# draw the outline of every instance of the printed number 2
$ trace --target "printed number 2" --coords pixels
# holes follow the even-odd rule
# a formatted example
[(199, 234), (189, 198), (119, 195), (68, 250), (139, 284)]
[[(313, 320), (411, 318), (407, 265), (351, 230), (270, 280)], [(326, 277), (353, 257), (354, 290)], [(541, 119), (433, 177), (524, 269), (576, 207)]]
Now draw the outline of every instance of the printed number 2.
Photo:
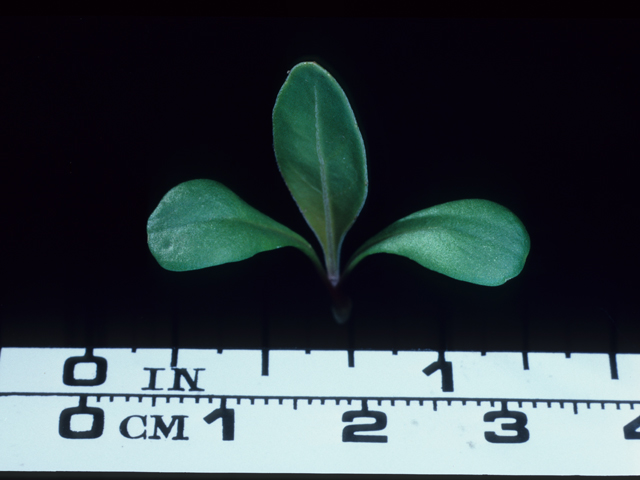
[(487, 412), (484, 416), (484, 422), (493, 422), (497, 419), (508, 418), (516, 420), (512, 423), (501, 425), (502, 430), (511, 430), (516, 432), (516, 435), (499, 435), (494, 432), (485, 432), (485, 439), (491, 443), (523, 443), (528, 441), (530, 434), (526, 427), (527, 421), (526, 413), (507, 410), (506, 402), (502, 402), (502, 410)]
[(351, 422), (356, 418), (374, 418), (374, 423), (349, 425), (344, 427), (342, 434), (342, 442), (387, 443), (388, 439), (386, 435), (356, 435), (356, 432), (373, 431), (379, 431), (384, 429), (387, 424), (387, 418), (385, 413), (380, 411), (370, 411), (367, 407), (366, 401), (363, 401), (362, 410), (356, 411), (348, 411), (343, 414), (342, 419), (343, 422)]
[(624, 434), (624, 438), (628, 440), (635, 439), (640, 439), (640, 431), (637, 430), (640, 428), (640, 416), (635, 419), (624, 426), (623, 430)]

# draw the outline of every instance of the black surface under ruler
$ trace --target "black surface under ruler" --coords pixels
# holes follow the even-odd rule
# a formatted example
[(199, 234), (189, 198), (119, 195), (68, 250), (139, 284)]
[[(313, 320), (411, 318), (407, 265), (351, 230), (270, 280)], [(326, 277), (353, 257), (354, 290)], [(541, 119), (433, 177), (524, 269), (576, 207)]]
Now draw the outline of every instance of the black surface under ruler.
[[(448, 14), (434, 18), (0, 17), (0, 140), (3, 261), (0, 303), (0, 475), (55, 475), (56, 470), (119, 478), (123, 472), (208, 472), (214, 475), (339, 474), (393, 474), (627, 475), (640, 473), (640, 322), (637, 235), (638, 185), (633, 170), (639, 151), (640, 24), (639, 20), (457, 19)], [(434, 273), (401, 256), (378, 254), (361, 261), (342, 286), (353, 302), (352, 318), (343, 326), (332, 320), (327, 290), (308, 259), (294, 248), (282, 248), (241, 261), (190, 272), (169, 272), (160, 267), (149, 252), (145, 226), (158, 201), (174, 186), (193, 179), (212, 179), (227, 186), (249, 204), (319, 247), (279, 173), (273, 149), (272, 114), (276, 97), (291, 68), (301, 61), (317, 61), (335, 77), (348, 96), (367, 150), (368, 200), (343, 241), (343, 264), (367, 240), (398, 219), (434, 205), (471, 197), (503, 204), (521, 219), (531, 237), (531, 251), (521, 274), (499, 287), (480, 287)]]
[(4, 348), (0, 360), (0, 407), (4, 415), (0, 423), (1, 471), (174, 472), (196, 473), (459, 474), (538, 475), (632, 475), (640, 473), (638, 449), (640, 437), (640, 356), (617, 355), (617, 378), (613, 378), (608, 355), (530, 353), (526, 370), (520, 354), (453, 352), (356, 352), (356, 365), (349, 367), (346, 352), (324, 351), (271, 351), (269, 374), (263, 374), (263, 352), (247, 350), (91, 349), (40, 349)]

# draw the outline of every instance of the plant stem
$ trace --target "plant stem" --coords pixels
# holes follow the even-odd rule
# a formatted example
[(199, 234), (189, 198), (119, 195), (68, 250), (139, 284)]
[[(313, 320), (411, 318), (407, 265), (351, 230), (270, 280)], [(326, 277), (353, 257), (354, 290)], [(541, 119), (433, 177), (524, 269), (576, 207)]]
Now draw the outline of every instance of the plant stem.
[(330, 285), (329, 291), (332, 299), (332, 312), (334, 317), (338, 324), (343, 324), (347, 322), (349, 318), (352, 307), (351, 299), (345, 294), (338, 283), (336, 286)]
[(348, 321), (352, 307), (352, 303), (349, 297), (345, 294), (340, 286), (342, 278), (340, 276), (338, 262), (332, 261), (337, 256), (327, 256), (325, 251), (325, 262), (327, 269), (324, 268), (313, 250), (308, 244), (304, 244), (309, 248), (302, 249), (312, 261), (324, 282), (330, 294), (332, 303), (332, 311), (334, 318), (338, 324), (343, 324)]

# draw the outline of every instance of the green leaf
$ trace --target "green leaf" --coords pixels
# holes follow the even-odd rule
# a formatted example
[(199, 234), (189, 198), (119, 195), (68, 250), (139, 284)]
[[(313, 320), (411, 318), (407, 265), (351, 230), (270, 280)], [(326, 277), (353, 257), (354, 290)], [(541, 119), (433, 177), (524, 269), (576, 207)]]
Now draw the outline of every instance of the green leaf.
[(225, 186), (212, 180), (193, 180), (177, 185), (166, 194), (150, 217), (147, 224), (148, 243), (152, 254), (163, 268), (174, 271), (188, 271), (243, 260), (261, 252), (287, 246), (297, 247), (310, 257), (316, 266), (323, 270), (320, 262), (312, 248), (302, 237), (274, 220), (251, 207)]
[(273, 112), (274, 149), (281, 174), (307, 222), (317, 237), (323, 249), (330, 281), (335, 285), (339, 277), (340, 248), (344, 237), (360, 212), (367, 194), (367, 175), (364, 143), (346, 95), (335, 80), (328, 72), (315, 63), (307, 62), (296, 65), (290, 72), (278, 95)]
[(487, 286), (501, 285), (521, 272), (530, 249), (530, 239), (522, 222), (508, 209), (491, 201), (474, 199), (450, 202), (420, 211), (397, 221), (369, 240), (354, 254), (345, 273), (349, 271), (366, 256), (376, 253), (389, 253), (406, 256), (427, 268), (459, 280)]

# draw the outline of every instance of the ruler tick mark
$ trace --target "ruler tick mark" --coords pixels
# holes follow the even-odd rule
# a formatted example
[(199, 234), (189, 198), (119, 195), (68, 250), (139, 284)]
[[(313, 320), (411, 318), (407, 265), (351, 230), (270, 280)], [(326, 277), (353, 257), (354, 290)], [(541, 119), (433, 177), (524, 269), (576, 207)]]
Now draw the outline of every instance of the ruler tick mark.
[(609, 359), (611, 374), (611, 378), (614, 380), (618, 380), (618, 373), (616, 355), (615, 353), (610, 353), (609, 355)]
[(170, 367), (177, 367), (178, 359), (178, 347), (173, 347), (172, 350), (170, 363)]
[(262, 351), (262, 371), (261, 375), (264, 376), (268, 376), (269, 374), (269, 349), (267, 348), (263, 348)]
[(522, 352), (523, 362), (523, 366), (524, 370), (529, 370), (529, 365), (528, 352)]

